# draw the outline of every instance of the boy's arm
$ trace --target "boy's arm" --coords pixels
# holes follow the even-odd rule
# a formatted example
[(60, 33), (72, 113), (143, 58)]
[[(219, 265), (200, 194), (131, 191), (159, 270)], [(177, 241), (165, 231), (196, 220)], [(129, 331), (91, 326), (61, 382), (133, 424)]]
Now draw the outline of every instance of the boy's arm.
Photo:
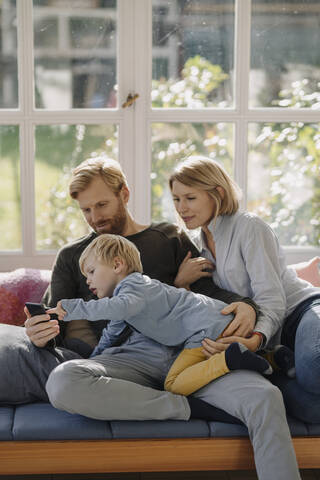
[(122, 334), (127, 327), (127, 324), (124, 322), (110, 322), (106, 328), (104, 328), (102, 335), (98, 344), (95, 348), (90, 356), (91, 357), (98, 355), (103, 352), (107, 348), (117, 345)]
[(123, 288), (128, 291), (111, 298), (104, 298), (97, 300), (91, 300), (87, 302), (81, 299), (64, 299), (58, 302), (56, 307), (48, 310), (48, 313), (54, 313), (58, 315), (60, 320), (64, 322), (74, 321), (83, 318), (93, 322), (108, 319), (109, 321), (108, 326), (104, 328), (100, 341), (93, 351), (91, 357), (98, 355), (103, 352), (106, 348), (120, 344), (120, 339), (122, 339), (122, 334), (129, 328), (124, 320), (134, 315), (138, 314), (143, 307), (145, 303), (141, 292), (131, 292), (130, 289)]
[(86, 302), (82, 299), (65, 299), (61, 300), (61, 307), (65, 310), (66, 314), (63, 319), (66, 322), (83, 318), (90, 321), (109, 320), (115, 325), (124, 321), (132, 316), (139, 314), (145, 305), (145, 299), (142, 291), (136, 290), (123, 286), (118, 294), (111, 298), (103, 298)]
[(90, 356), (90, 358), (94, 357), (101, 354), (106, 348), (110, 348), (112, 345), (103, 337), (105, 336), (101, 336), (100, 340), (98, 344), (93, 351)]

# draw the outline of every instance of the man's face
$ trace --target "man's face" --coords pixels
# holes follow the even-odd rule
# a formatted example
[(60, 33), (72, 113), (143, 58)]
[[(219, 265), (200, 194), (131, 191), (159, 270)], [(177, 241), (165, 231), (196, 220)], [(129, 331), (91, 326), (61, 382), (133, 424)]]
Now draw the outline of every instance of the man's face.
[(112, 190), (107, 186), (101, 177), (95, 177), (86, 189), (78, 194), (77, 200), (85, 218), (90, 227), (98, 234), (108, 233), (121, 235), (125, 233), (127, 222), (127, 212), (125, 204), (127, 200), (127, 195), (124, 194), (128, 192), (123, 189), (118, 196), (114, 194)]

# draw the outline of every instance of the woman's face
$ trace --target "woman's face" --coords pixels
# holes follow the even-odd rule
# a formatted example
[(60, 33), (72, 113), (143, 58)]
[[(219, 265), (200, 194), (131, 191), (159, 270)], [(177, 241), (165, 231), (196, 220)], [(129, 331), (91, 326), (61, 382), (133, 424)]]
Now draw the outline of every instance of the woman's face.
[(215, 201), (207, 192), (191, 187), (185, 185), (180, 182), (175, 180), (172, 185), (172, 195), (176, 210), (181, 217), (188, 229), (193, 229), (204, 226), (207, 226), (213, 217), (215, 212), (216, 205)]

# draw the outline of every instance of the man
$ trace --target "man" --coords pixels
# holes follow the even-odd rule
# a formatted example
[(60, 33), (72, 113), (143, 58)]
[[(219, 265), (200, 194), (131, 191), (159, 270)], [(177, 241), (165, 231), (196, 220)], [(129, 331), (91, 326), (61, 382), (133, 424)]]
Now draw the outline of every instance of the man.
[[(159, 345), (135, 331), (120, 345), (115, 345), (93, 359), (84, 359), (69, 349), (51, 346), (54, 341), (59, 345), (63, 339), (66, 345), (76, 344), (81, 348), (96, 343), (99, 332), (90, 330), (84, 321), (81, 332), (61, 330), (57, 320), (41, 323), (49, 317), (42, 315), (27, 319), (26, 330), (31, 342), (20, 333), (18, 343), (16, 333), (12, 334), (6, 351), (7, 359), (4, 370), (12, 375), (15, 371), (14, 383), (19, 386), (19, 397), (11, 384), (11, 395), (2, 393), (10, 381), (9, 375), (3, 383), (0, 376), (1, 403), (16, 403), (48, 398), (56, 408), (98, 419), (119, 420), (173, 419), (188, 420), (192, 412), (196, 417), (214, 418), (207, 403), (225, 410), (246, 424), (252, 441), (259, 479), (300, 478), (298, 473), (280, 392), (262, 377), (254, 372), (239, 371), (231, 373), (199, 390), (189, 399), (162, 390), (163, 381), (178, 352), (174, 349)], [(145, 273), (152, 277), (172, 284), (179, 281), (178, 268), (189, 252), (196, 254), (195, 247), (173, 225), (165, 224), (147, 226), (138, 224), (127, 210), (129, 191), (124, 177), (117, 163), (98, 159), (92, 159), (79, 166), (74, 172), (70, 185), (71, 196), (77, 200), (89, 225), (93, 228), (94, 232), (61, 250), (54, 266), (51, 284), (44, 298), (49, 306), (54, 306), (60, 298), (81, 297), (87, 300), (92, 296), (79, 269), (78, 260), (83, 249), (100, 233), (115, 233), (124, 235), (139, 248)], [(239, 296), (222, 291), (212, 284), (203, 271), (203, 278), (193, 285), (194, 289), (225, 301), (242, 300)], [(236, 303), (228, 308), (241, 315), (242, 304)], [(18, 370), (22, 368), (24, 378), (17, 378)], [(196, 261), (192, 265), (196, 270), (203, 260)], [(235, 319), (234, 330), (238, 333), (238, 325)], [(4, 357), (0, 344), (0, 360)], [(208, 267), (205, 263), (199, 269)]]

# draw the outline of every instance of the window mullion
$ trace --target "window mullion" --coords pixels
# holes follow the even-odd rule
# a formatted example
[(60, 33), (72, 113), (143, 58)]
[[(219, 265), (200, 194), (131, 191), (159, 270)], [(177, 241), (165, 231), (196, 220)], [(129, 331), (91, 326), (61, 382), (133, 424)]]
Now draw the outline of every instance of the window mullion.
[(19, 107), (23, 121), (20, 124), (20, 174), (21, 196), (22, 239), (23, 255), (29, 257), (33, 255), (35, 250), (35, 216), (34, 181), (34, 132), (33, 122), (31, 121), (34, 108), (33, 97), (34, 99), (33, 76), (33, 33), (32, 10), (32, 0), (17, 0), (17, 7), (18, 33), (18, 61), (19, 95)]
[(19, 103), (20, 109), (25, 116), (29, 117), (32, 113), (34, 109), (34, 93), (33, 70), (34, 72), (33, 55), (34, 48), (33, 45), (33, 20), (32, 9), (33, 5), (32, 0), (17, 0), (17, 13), (18, 27), (17, 31), (18, 35), (18, 61), (19, 93)]
[(137, 93), (139, 93), (139, 98), (135, 106), (135, 119), (134, 123), (135, 129), (135, 166), (133, 181), (130, 185), (134, 185), (135, 193), (134, 212), (139, 222), (149, 223), (151, 218), (151, 187), (150, 183), (151, 161), (151, 127), (150, 123), (151, 117), (151, 80), (152, 58), (152, 2), (149, 0), (135, 0), (134, 24), (135, 28), (135, 82)]
[[(132, 185), (134, 181), (134, 166), (135, 164), (133, 155), (134, 149), (134, 113), (135, 105), (126, 108), (122, 108), (122, 104), (126, 101), (127, 95), (136, 93), (134, 81), (134, 57), (135, 53), (133, 20), (134, 16), (135, 2), (131, 0), (118, 0), (118, 45), (117, 49), (118, 67), (118, 96), (119, 140), (119, 160), (125, 171), (129, 184)], [(132, 189), (129, 206), (132, 210), (134, 203), (134, 197), (135, 193)]]
[(250, 60), (250, 43), (251, 21), (251, 0), (236, 0), (236, 7), (235, 49), (235, 97), (237, 117), (235, 124), (234, 167), (234, 173), (235, 179), (241, 187), (243, 192), (242, 207), (246, 207), (247, 188), (248, 148), (247, 144), (248, 140), (248, 112), (249, 90)]

